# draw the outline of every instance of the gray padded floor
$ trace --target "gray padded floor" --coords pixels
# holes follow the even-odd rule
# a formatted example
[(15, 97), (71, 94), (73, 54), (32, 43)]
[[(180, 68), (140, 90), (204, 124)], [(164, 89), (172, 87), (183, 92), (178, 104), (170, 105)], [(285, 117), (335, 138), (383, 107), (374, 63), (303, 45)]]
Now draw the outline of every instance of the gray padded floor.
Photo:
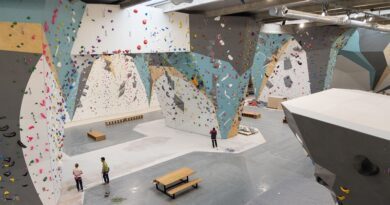
[[(171, 204), (180, 205), (239, 205), (243, 204), (254, 205), (329, 205), (334, 204), (327, 190), (315, 182), (313, 175), (314, 171), (311, 162), (305, 155), (300, 145), (294, 137), (288, 126), (282, 123), (283, 113), (279, 111), (261, 109), (262, 118), (257, 120), (245, 118), (242, 124), (253, 126), (259, 128), (267, 141), (266, 143), (240, 154), (220, 153), (205, 153), (197, 152), (188, 154), (143, 170), (111, 181), (109, 185), (102, 185), (89, 189), (85, 192), (84, 205), (106, 205), (113, 204), (136, 205), (166, 205)], [(156, 177), (183, 166), (192, 167), (197, 172), (192, 178), (196, 177), (203, 178), (202, 182), (197, 190), (190, 191), (179, 196), (174, 200), (155, 190), (152, 180)], [(104, 193), (109, 189), (111, 193), (110, 197), (104, 198)], [(123, 199), (121, 203), (113, 203), (114, 199)]]
[[(101, 149), (105, 147), (114, 145), (138, 139), (144, 137), (144, 135), (135, 131), (134, 132), (134, 127), (139, 124), (163, 118), (162, 111), (156, 111), (155, 112), (145, 113), (143, 119), (123, 123), (114, 125), (106, 126), (104, 122), (99, 122), (78, 126), (67, 128), (65, 130), (64, 151), (67, 155), (72, 156), (96, 150)], [(97, 142), (87, 136), (87, 132), (92, 129), (100, 131), (106, 134), (106, 140), (100, 141)]]

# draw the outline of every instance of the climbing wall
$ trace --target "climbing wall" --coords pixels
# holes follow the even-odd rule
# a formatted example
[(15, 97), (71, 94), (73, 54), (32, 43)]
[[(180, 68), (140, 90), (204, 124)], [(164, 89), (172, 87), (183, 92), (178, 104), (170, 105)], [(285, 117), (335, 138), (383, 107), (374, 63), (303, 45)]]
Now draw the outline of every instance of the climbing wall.
[(35, 67), (26, 87), (20, 111), (20, 129), (21, 143), (25, 146), (23, 153), (27, 167), (35, 188), (43, 204), (50, 204), (55, 205), (60, 197), (61, 180), (62, 170), (60, 163), (62, 156), (61, 152), (63, 142), (64, 116), (64, 103), (58, 87), (53, 75), (44, 57), (42, 56)]
[(273, 71), (269, 76), (266, 83), (264, 88), (261, 93), (259, 100), (267, 102), (269, 96), (281, 96), (290, 99), (298, 97), (307, 95), (311, 93), (310, 86), (308, 68), (307, 62), (306, 53), (302, 48), (297, 41), (293, 40), (289, 40), (281, 47), (276, 55), (275, 54), (277, 60), (273, 67)]
[(306, 52), (307, 56), (309, 77), (310, 79), (310, 89), (312, 93), (315, 93), (324, 90), (325, 80), (327, 76), (327, 72), (332, 46), (336, 39), (343, 35), (348, 29), (337, 26), (322, 26), (320, 27), (309, 27), (300, 29), (292, 35), (299, 43)]
[[(0, 65), (2, 73), (0, 79), (2, 106), (0, 113), (0, 198), (1, 204), (56, 204), (60, 194), (61, 170), (60, 163), (63, 138), (63, 124), (66, 116), (65, 105), (60, 89), (57, 68), (51, 61), (55, 58), (67, 58), (70, 63), (70, 55), (62, 54), (66, 51), (65, 47), (72, 43), (65, 40), (73, 35), (73, 31), (65, 19), (73, 24), (75, 20), (62, 15), (64, 12), (74, 14), (72, 7), (78, 4), (69, 5), (69, 1), (52, 1), (38, 0), (30, 1), (22, 0), (20, 1), (0, 1), (0, 8)], [(50, 12), (54, 11), (47, 24), (43, 23), (48, 19), (46, 12), (50, 7)], [(56, 52), (51, 52), (55, 45), (59, 46)], [(62, 71), (70, 67), (61, 67)], [(50, 41), (45, 37), (51, 36)]]
[(336, 88), (355, 89), (368, 91), (371, 90), (370, 79), (370, 75), (369, 71), (362, 67), (358, 64), (347, 58), (341, 55), (337, 55), (336, 64), (333, 73), (333, 77), (332, 81), (331, 88)]
[(88, 74), (84, 74), (80, 84), (85, 81), (84, 89), (80, 90), (81, 94), (73, 120), (74, 121), (119, 114), (128, 113), (146, 112), (149, 110), (149, 106), (154, 107), (158, 107), (158, 103), (153, 100), (153, 104), (149, 105), (149, 99), (143, 82), (132, 57), (128, 55), (118, 54), (113, 55), (99, 55), (99, 57), (90, 64), (79, 58), (77, 62), (88, 66), (82, 70)]
[(258, 39), (254, 56), (253, 63), (251, 69), (251, 78), (253, 83), (254, 91), (256, 98), (259, 98), (260, 93), (264, 88), (269, 77), (269, 74), (273, 72), (274, 66), (277, 60), (277, 54), (279, 50), (288, 40), (292, 38), (290, 35), (284, 35), (258, 33)]
[(43, 19), (41, 23), (45, 33), (43, 48), (43, 52), (49, 65), (53, 71), (61, 87), (64, 96), (66, 100), (66, 108), (72, 118), (74, 111), (79, 79), (79, 72), (72, 63), (71, 52), (72, 47), (76, 38), (77, 32), (80, 26), (81, 19), (84, 12), (85, 4), (81, 1), (49, 0), (45, 0), (45, 7), (43, 7), (41, 12), (44, 14)]
[[(215, 109), (219, 132), (222, 138), (234, 137), (237, 133), (237, 127), (241, 119), (239, 112), (242, 108), (245, 93), (249, 79), (251, 66), (257, 38), (256, 32), (258, 28), (253, 20), (249, 18), (220, 17), (212, 18), (208, 18), (201, 15), (190, 15), (191, 29), (191, 52), (187, 53), (180, 53), (160, 54), (157, 61), (150, 64), (165, 65), (173, 67), (184, 76), (187, 81), (191, 81), (191, 78), (195, 78), (201, 86), (197, 88), (200, 92), (204, 92), (207, 97)], [(209, 116), (206, 116), (200, 119), (213, 119)], [(209, 115), (206, 111), (204, 115)]]
[(81, 26), (78, 32), (76, 40), (72, 50), (72, 54), (98, 54), (127, 53), (143, 53), (166, 52), (182, 52), (189, 51), (189, 19), (187, 14), (173, 12), (166, 14), (160, 9), (149, 7), (138, 6), (124, 9), (120, 9), (119, 5), (109, 5), (89, 4), (86, 7)]
[[(333, 47), (334, 51), (329, 61), (328, 74), (329, 78), (337, 79), (336, 75), (337, 70), (344, 69), (342, 64), (339, 68), (337, 59), (347, 59), (357, 65), (354, 67), (359, 67), (366, 70), (369, 74), (368, 80), (365, 76), (357, 77), (354, 82), (359, 81), (369, 83), (370, 87), (368, 90), (381, 90), (376, 87), (386, 87), (385, 85), (381, 85), (386, 75), (386, 70), (389, 65), (386, 59), (386, 49), (390, 44), (390, 34), (364, 29), (356, 29), (354, 30), (350, 30), (346, 32), (334, 43)], [(350, 86), (346, 85), (346, 88), (350, 87), (353, 88), (353, 83)], [(337, 55), (344, 57), (342, 58), (338, 57)], [(329, 86), (330, 84), (328, 79)]]
[(200, 91), (184, 76), (171, 68), (158, 67), (156, 68), (151, 68), (155, 80), (153, 82), (154, 91), (158, 97), (165, 119), (167, 125), (174, 128), (204, 135), (209, 135), (209, 132), (213, 127), (218, 128), (218, 123), (214, 104), (209, 100), (204, 91)]
[(390, 97), (369, 92), (343, 89), (331, 89), (322, 92), (288, 101), (283, 103), (284, 111), (290, 128), (299, 139), (315, 167), (314, 179), (330, 191), (334, 199), (340, 204), (364, 205), (368, 204), (385, 205), (390, 204), (390, 197), (387, 193), (390, 187), (389, 174), (389, 148), (390, 144), (389, 137), (390, 131), (387, 121), (387, 117), (390, 113), (388, 106), (390, 102)]

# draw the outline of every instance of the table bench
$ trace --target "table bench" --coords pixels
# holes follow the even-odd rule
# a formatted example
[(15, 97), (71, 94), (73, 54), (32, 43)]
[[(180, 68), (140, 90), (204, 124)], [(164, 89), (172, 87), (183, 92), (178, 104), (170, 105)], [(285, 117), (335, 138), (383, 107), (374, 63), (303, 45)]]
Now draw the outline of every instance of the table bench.
[(175, 198), (176, 194), (192, 186), (192, 187), (197, 188), (199, 183), (201, 182), (201, 179), (197, 179), (190, 181), (189, 180), (189, 176), (193, 175), (195, 172), (191, 169), (187, 167), (184, 167), (157, 178), (153, 180), (157, 190), (158, 190), (169, 196), (173, 199)]
[(261, 114), (256, 112), (244, 111), (242, 112), (242, 116), (247, 117), (248, 117), (252, 118), (257, 119), (261, 117)]
[(88, 137), (89, 137), (95, 140), (96, 141), (101, 141), (106, 139), (106, 137), (104, 133), (98, 131), (94, 131), (92, 130), (87, 133)]

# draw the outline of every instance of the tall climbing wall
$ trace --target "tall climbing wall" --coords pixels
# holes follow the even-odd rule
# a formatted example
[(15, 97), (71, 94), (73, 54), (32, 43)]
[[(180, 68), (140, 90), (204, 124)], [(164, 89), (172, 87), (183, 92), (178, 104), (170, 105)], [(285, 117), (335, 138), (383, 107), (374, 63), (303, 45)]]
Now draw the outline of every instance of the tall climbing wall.
[(290, 35), (282, 34), (279, 35), (275, 34), (269, 34), (259, 33), (254, 56), (253, 63), (251, 69), (251, 78), (253, 83), (254, 91), (256, 98), (258, 99), (262, 91), (265, 87), (269, 77), (274, 70), (276, 62), (277, 62), (278, 58), (279, 49), (285, 44), (292, 38)]
[(289, 40), (281, 47), (276, 55), (277, 60), (273, 67), (273, 71), (269, 76), (264, 88), (261, 93), (259, 100), (267, 102), (269, 96), (281, 96), (290, 99), (298, 97), (307, 95), (311, 93), (310, 87), (309, 76), (309, 72), (307, 63), (306, 52), (302, 48), (297, 41), (293, 40)]
[(81, 120), (118, 114), (144, 112), (148, 111), (150, 106), (154, 107), (158, 107), (158, 102), (154, 99), (149, 106), (149, 99), (143, 82), (132, 57), (128, 55), (118, 54), (113, 55), (101, 55), (94, 61), (90, 64), (82, 59), (84, 57), (79, 57), (76, 62), (88, 65), (82, 71), (88, 74), (83, 74), (79, 86), (83, 85), (83, 89), (79, 91), (80, 96), (78, 102), (73, 121)]
[(45, 0), (45, 7), (43, 7), (41, 12), (43, 13), (44, 17), (41, 22), (45, 33), (43, 48), (43, 52), (49, 65), (52, 69), (56, 76), (56, 78), (61, 86), (61, 89), (66, 100), (66, 108), (70, 116), (73, 116), (79, 78), (79, 71), (77, 70), (72, 62), (71, 55), (71, 50), (75, 41), (78, 29), (79, 29), (82, 16), (86, 5), (81, 1), (49, 0)]
[(82, 23), (77, 35), (76, 41), (72, 50), (72, 54), (95, 54), (130, 53), (178, 52), (182, 52), (189, 51), (189, 19), (187, 14), (174, 12), (167, 14), (160, 9), (149, 7), (137, 6), (124, 9), (120, 9), (119, 5), (110, 5), (88, 4), (82, 19)]
[(39, 60), (32, 73), (25, 90), (20, 112), (20, 130), (21, 141), (26, 148), (22, 150), (28, 170), (35, 187), (43, 204), (51, 204), (55, 205), (60, 196), (62, 169), (60, 163), (62, 157), (63, 135), (65, 115), (64, 102), (54, 77), (43, 55)]
[(315, 93), (324, 90), (325, 86), (325, 80), (327, 77), (327, 73), (328, 67), (332, 46), (336, 39), (343, 35), (347, 30), (346, 28), (342, 28), (338, 26), (323, 26), (319, 27), (310, 27), (299, 29), (296, 33), (292, 35), (299, 43), (306, 52), (308, 65), (308, 69), (310, 82), (310, 89), (312, 93)]
[[(257, 39), (257, 32), (258, 28), (254, 21), (248, 18), (238, 17), (223, 17), (209, 18), (199, 15), (190, 15), (191, 33), (191, 52), (187, 53), (178, 53), (160, 54), (157, 58), (156, 62), (152, 61), (151, 65), (165, 65), (173, 67), (184, 76), (185, 80), (180, 83), (181, 85), (188, 81), (194, 84), (196, 88), (186, 85), (190, 89), (196, 89), (209, 99), (202, 103), (209, 103), (210, 111), (205, 112), (201, 111), (204, 116), (199, 118), (186, 117), (195, 124), (205, 124), (210, 121), (214, 120), (214, 115), (209, 116), (213, 108), (215, 109), (217, 122), (217, 128), (222, 138), (226, 138), (231, 137), (237, 134), (237, 128), (241, 119), (240, 112), (245, 94), (250, 74), (249, 68), (252, 64), (255, 47)], [(198, 102), (204, 96), (196, 98), (191, 93), (196, 91), (190, 91), (192, 99), (190, 99)], [(199, 110), (202, 110), (201, 106), (205, 106), (198, 103)], [(198, 123), (200, 118), (204, 122)], [(191, 81), (193, 77), (196, 82)], [(170, 102), (174, 102), (173, 98)]]
[[(2, 106), (0, 110), (0, 198), (1, 204), (56, 204), (59, 196), (61, 175), (60, 161), (63, 136), (63, 125), (65, 118), (64, 102), (58, 83), (57, 71), (52, 62), (52, 58), (46, 37), (48, 33), (47, 27), (43, 26), (47, 17), (44, 11), (48, 2), (41, 0), (28, 1), (23, 0), (19, 1), (0, 1), (0, 65), (2, 73), (0, 79)], [(56, 32), (53, 32), (53, 43), (59, 44), (63, 29), (70, 29), (62, 22), (56, 26), (56, 19), (51, 19), (47, 26), (55, 28)], [(54, 1), (57, 6), (55, 17), (66, 9), (72, 9), (68, 1)]]

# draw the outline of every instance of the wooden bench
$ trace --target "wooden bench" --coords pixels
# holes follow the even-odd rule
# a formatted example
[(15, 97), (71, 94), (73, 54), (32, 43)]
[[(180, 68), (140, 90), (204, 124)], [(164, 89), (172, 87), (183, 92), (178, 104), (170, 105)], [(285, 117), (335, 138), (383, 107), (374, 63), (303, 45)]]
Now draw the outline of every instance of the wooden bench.
[(244, 111), (242, 112), (242, 116), (247, 117), (248, 117), (252, 118), (257, 119), (261, 117), (261, 114), (256, 112)]
[(106, 137), (104, 133), (97, 131), (91, 131), (93, 130), (90, 131), (87, 133), (88, 137), (89, 137), (95, 140), (96, 141), (101, 141), (106, 139)]
[(175, 199), (176, 194), (189, 188), (189, 187), (198, 188), (198, 183), (199, 183), (203, 180), (198, 178), (199, 179), (195, 179), (188, 182), (180, 185), (172, 189), (167, 192), (170, 196), (171, 194), (172, 199)]
[(135, 120), (143, 119), (143, 115), (136, 115), (132, 116), (124, 117), (112, 119), (105, 121), (105, 124), (106, 126), (111, 125), (122, 123)]

